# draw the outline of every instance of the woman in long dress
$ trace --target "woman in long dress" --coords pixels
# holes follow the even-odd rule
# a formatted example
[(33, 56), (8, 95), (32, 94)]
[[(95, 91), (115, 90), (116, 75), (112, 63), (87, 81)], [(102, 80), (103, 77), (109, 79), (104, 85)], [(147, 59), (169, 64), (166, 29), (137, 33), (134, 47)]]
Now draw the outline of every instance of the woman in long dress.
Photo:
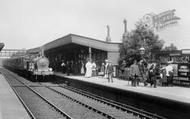
[(86, 68), (86, 72), (85, 77), (90, 78), (92, 75), (92, 64), (88, 59), (88, 61), (85, 66)]

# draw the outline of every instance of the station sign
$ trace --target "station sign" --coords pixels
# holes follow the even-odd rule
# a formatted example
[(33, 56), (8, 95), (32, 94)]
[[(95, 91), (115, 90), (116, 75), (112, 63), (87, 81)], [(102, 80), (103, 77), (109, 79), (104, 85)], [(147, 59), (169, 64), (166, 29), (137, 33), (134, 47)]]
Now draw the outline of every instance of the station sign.
[(180, 18), (174, 15), (176, 14), (173, 12), (177, 11), (174, 9), (172, 10), (170, 10), (157, 14), (152, 13), (144, 15), (142, 19), (142, 21), (144, 24), (144, 26), (150, 29), (152, 29), (157, 31), (170, 26), (178, 23), (178, 20), (180, 20)]
[(178, 73), (179, 76), (188, 78), (189, 76), (190, 69), (188, 68), (190, 68), (188, 64), (179, 64)]
[(190, 49), (182, 49), (182, 54), (190, 54)]

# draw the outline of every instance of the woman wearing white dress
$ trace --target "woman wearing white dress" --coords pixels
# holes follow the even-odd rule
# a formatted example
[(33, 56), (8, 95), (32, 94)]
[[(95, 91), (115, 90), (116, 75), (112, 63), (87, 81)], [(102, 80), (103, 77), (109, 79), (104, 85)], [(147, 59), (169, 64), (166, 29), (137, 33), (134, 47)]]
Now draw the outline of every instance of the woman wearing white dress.
[(90, 60), (88, 60), (85, 66), (86, 68), (86, 72), (85, 77), (90, 78), (92, 75), (92, 62), (91, 64)]

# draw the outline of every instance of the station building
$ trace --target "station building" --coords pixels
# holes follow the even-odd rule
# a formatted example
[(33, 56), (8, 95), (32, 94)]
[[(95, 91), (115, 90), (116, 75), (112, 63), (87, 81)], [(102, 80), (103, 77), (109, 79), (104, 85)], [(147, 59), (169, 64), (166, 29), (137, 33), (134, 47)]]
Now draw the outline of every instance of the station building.
[(101, 66), (105, 61), (106, 59), (112, 62), (113, 65), (116, 66), (118, 65), (119, 54), (119, 50), (121, 43), (113, 43), (108, 40), (107, 41), (103, 41), (83, 36), (81, 36), (73, 34), (70, 34), (43, 45), (44, 46), (32, 49), (30, 49), (26, 52), (30, 53), (34, 53), (41, 52), (41, 48), (45, 51), (44, 52), (45, 56), (49, 58), (50, 62), (50, 66), (55, 70), (60, 71), (61, 69), (60, 64), (61, 66), (62, 61), (67, 62), (69, 62), (73, 68), (72, 73), (76, 74), (80, 74), (80, 70), (83, 64), (84, 65), (85, 64), (88, 58), (92, 59), (96, 64), (99, 71)]

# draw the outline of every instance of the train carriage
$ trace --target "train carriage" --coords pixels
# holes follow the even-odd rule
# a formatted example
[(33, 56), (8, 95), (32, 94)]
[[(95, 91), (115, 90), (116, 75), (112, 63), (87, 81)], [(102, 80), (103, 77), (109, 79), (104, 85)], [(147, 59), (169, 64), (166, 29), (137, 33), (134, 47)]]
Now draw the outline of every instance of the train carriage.
[(49, 62), (48, 58), (47, 58), (44, 56), (35, 57), (23, 56), (18, 56), (20, 57), (15, 57), (9, 58), (3, 61), (3, 66), (11, 70), (24, 76), (26, 76), (32, 78), (33, 80), (37, 80), (42, 79), (44, 80), (54, 75), (54, 73), (52, 69), (52, 68), (49, 67)]

